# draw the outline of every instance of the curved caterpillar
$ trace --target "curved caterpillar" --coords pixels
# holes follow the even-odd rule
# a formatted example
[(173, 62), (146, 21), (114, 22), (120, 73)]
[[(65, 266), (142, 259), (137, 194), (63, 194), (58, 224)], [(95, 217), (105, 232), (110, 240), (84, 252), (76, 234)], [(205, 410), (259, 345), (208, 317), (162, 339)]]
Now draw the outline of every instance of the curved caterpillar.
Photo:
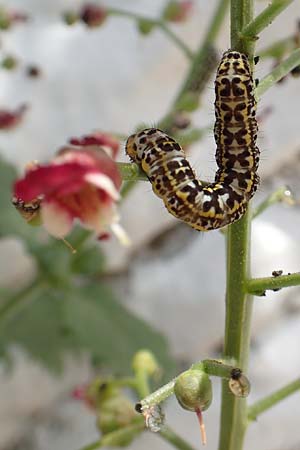
[(148, 176), (155, 194), (162, 198), (167, 209), (172, 215), (198, 230), (206, 231), (223, 227), (240, 219), (245, 212), (249, 201), (257, 189), (259, 182), (257, 171), (259, 160), (259, 150), (256, 145), (257, 133), (256, 108), (256, 102), (254, 94), (254, 84), (248, 60), (245, 55), (235, 51), (226, 51), (223, 56), (217, 71), (215, 83), (215, 114), (216, 120), (214, 130), (215, 141), (217, 145), (216, 154), (217, 170), (214, 183), (203, 186), (196, 176), (185, 156), (184, 151), (176, 141), (160, 130), (154, 128), (146, 129), (130, 136), (126, 144), (126, 152), (134, 163), (139, 164)]

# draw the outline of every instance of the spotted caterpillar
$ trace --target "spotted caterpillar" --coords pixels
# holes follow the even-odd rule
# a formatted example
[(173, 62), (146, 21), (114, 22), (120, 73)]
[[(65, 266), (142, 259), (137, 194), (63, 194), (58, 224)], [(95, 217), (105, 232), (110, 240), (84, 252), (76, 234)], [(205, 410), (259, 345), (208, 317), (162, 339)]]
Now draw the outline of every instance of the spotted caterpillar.
[(214, 183), (203, 186), (196, 176), (185, 156), (184, 151), (177, 142), (162, 131), (154, 128), (146, 129), (130, 136), (126, 144), (126, 152), (133, 162), (139, 164), (148, 176), (155, 194), (162, 198), (166, 207), (171, 214), (197, 230), (206, 231), (223, 227), (240, 219), (245, 212), (249, 201), (257, 189), (259, 181), (257, 171), (259, 160), (259, 150), (256, 145), (257, 133), (256, 108), (256, 102), (254, 94), (254, 84), (248, 60), (245, 55), (235, 51), (226, 51), (223, 56), (217, 71), (215, 86), (216, 99), (215, 104), (215, 112), (216, 120), (214, 130), (214, 134), (217, 146), (216, 153), (217, 170)]

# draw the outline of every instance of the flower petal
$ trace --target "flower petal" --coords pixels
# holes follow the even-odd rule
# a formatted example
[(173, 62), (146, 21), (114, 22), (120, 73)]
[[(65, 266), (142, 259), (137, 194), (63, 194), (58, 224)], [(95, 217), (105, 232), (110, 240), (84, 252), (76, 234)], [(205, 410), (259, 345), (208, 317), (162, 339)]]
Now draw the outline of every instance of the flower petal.
[(65, 208), (64, 209), (54, 202), (44, 202), (41, 211), (41, 215), (45, 229), (53, 236), (58, 238), (62, 238), (68, 234), (71, 230), (73, 221), (72, 217)]
[(86, 182), (92, 184), (98, 188), (103, 190), (115, 201), (119, 199), (119, 193), (111, 179), (107, 176), (103, 174), (98, 173), (94, 172), (96, 173), (87, 173), (84, 178)]

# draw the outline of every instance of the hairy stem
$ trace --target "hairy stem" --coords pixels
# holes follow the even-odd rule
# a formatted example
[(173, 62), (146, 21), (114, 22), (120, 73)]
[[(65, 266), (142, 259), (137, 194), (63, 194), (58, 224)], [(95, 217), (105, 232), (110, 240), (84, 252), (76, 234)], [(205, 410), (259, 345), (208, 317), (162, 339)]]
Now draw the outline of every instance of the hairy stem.
[(300, 391), (300, 380), (299, 378), (285, 386), (253, 404), (248, 409), (248, 420), (252, 421), (256, 420), (259, 415), (271, 408), (278, 403), (285, 399), (289, 396), (298, 391)]
[(271, 24), (274, 19), (286, 8), (294, 1), (292, 0), (273, 0), (258, 16), (244, 27), (240, 33), (243, 39), (250, 39), (257, 40), (258, 34)]
[[(243, 370), (243, 372), (247, 371), (250, 342), (250, 330), (252, 307), (252, 298), (246, 295), (246, 281), (249, 269), (249, 247), (250, 223), (249, 219), (250, 213), (249, 210), (242, 219), (229, 227), (227, 237), (227, 281), (226, 304), (225, 343), (224, 344), (224, 358), (234, 360), (237, 366)], [(244, 436), (247, 424), (247, 410), (246, 399), (233, 396), (228, 387), (228, 382), (223, 379), (222, 389), (221, 431), (220, 435), (219, 450), (242, 450)]]
[(143, 407), (148, 407), (152, 406), (157, 405), (164, 401), (174, 393), (174, 387), (176, 379), (175, 377), (173, 380), (163, 386), (152, 393), (151, 393), (140, 401), (139, 404)]
[(282, 275), (270, 277), (255, 278), (248, 280), (247, 285), (247, 291), (252, 294), (258, 296), (263, 296), (266, 290), (278, 290), (282, 288), (296, 286), (300, 286), (300, 272), (298, 273), (294, 273), (286, 275)]
[[(250, 220), (251, 214), (249, 205), (248, 210), (241, 220), (228, 227), (227, 240), (227, 275), (225, 331), (223, 356), (225, 360), (232, 360), (243, 372), (247, 372), (250, 343), (250, 331), (253, 299), (246, 293), (246, 281), (249, 276), (250, 258), (249, 250), (250, 234)], [(247, 423), (247, 406), (246, 399), (236, 397), (230, 392), (227, 381), (223, 379), (222, 386), (221, 427), (219, 441), (219, 450), (242, 450)], [(252, 42), (240, 40), (240, 32), (253, 18), (253, 0), (231, 0), (231, 48), (249, 55), (251, 63), (254, 52), (254, 46)]]
[(292, 70), (300, 64), (300, 49), (296, 49), (291, 53), (289, 57), (282, 62), (269, 74), (262, 79), (256, 89), (256, 94), (258, 98), (262, 96), (266, 91), (281, 79), (285, 76)]

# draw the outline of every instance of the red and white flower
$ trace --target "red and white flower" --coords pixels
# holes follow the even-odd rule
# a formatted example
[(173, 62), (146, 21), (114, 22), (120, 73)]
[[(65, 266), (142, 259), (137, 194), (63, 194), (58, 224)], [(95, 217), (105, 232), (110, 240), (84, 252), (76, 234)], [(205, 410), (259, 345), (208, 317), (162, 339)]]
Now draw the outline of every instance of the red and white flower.
[(64, 238), (71, 230), (75, 220), (79, 220), (85, 228), (95, 231), (97, 235), (101, 235), (110, 229), (126, 242), (126, 237), (118, 222), (119, 218), (117, 210), (117, 204), (121, 182), (121, 178), (115, 161), (109, 156), (104, 148), (98, 145), (75, 146), (70, 145), (62, 148), (54, 159), (49, 164), (33, 165), (29, 166), (23, 179), (17, 180), (14, 186), (14, 197), (25, 203), (31, 202), (37, 198), (41, 199), (40, 214), (44, 226), (50, 234), (58, 238)]

